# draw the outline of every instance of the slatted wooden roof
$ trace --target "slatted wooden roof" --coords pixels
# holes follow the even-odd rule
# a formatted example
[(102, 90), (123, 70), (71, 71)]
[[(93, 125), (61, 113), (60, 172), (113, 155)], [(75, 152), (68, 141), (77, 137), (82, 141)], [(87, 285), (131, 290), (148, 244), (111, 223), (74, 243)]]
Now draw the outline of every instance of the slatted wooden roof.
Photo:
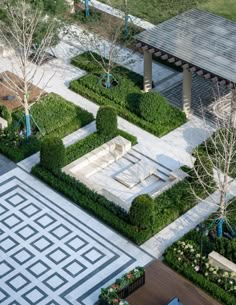
[(219, 16), (200, 10), (194, 9), (177, 16), (151, 29), (140, 33), (136, 37), (138, 43), (137, 46), (154, 54), (179, 66), (183, 65), (199, 75), (203, 75), (206, 78), (211, 79), (225, 83), (236, 84), (236, 23)]

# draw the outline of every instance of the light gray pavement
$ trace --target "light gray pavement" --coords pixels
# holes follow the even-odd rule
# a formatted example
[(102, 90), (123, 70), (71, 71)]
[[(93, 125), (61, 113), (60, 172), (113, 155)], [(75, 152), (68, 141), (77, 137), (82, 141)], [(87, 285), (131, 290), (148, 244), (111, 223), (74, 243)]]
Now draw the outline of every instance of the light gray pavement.
[(126, 272), (138, 266), (144, 266), (154, 259), (143, 250), (135, 246), (69, 201), (18, 167), (0, 177), (0, 304), (5, 305), (14, 304), (67, 305), (93, 305), (98, 299), (100, 288), (105, 287)]
[[(208, 137), (209, 133), (204, 127), (201, 120), (193, 116), (187, 123), (162, 138), (158, 138), (136, 126), (121, 118), (118, 119), (119, 128), (120, 128), (138, 137), (138, 141), (137, 150), (150, 156), (154, 159), (173, 170), (182, 165), (192, 166), (191, 150)], [(78, 78), (86, 73), (69, 65), (69, 58), (74, 55), (77, 49), (73, 46), (72, 47), (66, 42), (64, 41), (60, 43), (63, 48), (59, 46), (67, 56), (62, 55), (62, 51), (59, 58), (40, 68), (33, 83), (38, 84), (43, 88), (54, 73), (54, 76), (44, 89), (48, 92), (54, 92), (62, 96), (66, 99), (86, 109), (96, 115), (98, 108), (98, 106), (92, 102), (68, 89), (69, 80)], [(5, 58), (0, 60), (0, 72), (7, 70), (13, 71), (14, 73), (19, 74), (19, 70), (16, 64), (12, 65), (12, 62)], [(39, 159), (37, 155), (34, 155), (31, 160), (22, 161), (21, 166), (25, 169), (29, 170), (33, 164), (37, 163)], [(74, 135), (67, 138), (68, 144), (82, 137), (78, 131), (79, 137)], [(160, 252), (153, 252), (152, 246), (144, 246), (149, 251), (158, 256)], [(135, 71), (142, 74), (141, 66)], [(196, 222), (201, 220), (204, 215), (201, 215)], [(162, 79), (169, 75), (164, 73)], [(44, 76), (40, 83), (39, 81), (42, 75)], [(186, 223), (186, 230), (190, 229)], [(208, 212), (207, 210), (205, 215), (207, 218)], [(155, 250), (155, 236), (154, 238), (154, 248)], [(162, 239), (166, 239), (165, 234)], [(137, 61), (137, 67), (140, 63)], [(164, 244), (168, 245), (169, 241)]]
[[(166, 249), (199, 224), (205, 220), (212, 214), (216, 212), (219, 208), (220, 197), (220, 193), (217, 191), (207, 198), (199, 203), (180, 217), (173, 222), (143, 244), (141, 247), (157, 258), (161, 258), (165, 250)], [(230, 185), (229, 189), (227, 193), (226, 202), (236, 196), (236, 181), (233, 181)]]
[(16, 164), (1, 154), (0, 155), (0, 176), (11, 170), (16, 167)]

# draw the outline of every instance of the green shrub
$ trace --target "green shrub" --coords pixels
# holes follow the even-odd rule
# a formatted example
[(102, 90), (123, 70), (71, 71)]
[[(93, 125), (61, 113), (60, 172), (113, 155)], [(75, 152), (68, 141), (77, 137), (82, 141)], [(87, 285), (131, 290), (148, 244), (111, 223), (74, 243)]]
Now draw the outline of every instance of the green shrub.
[(146, 92), (148, 93), (144, 93), (140, 98), (139, 107), (140, 115), (146, 120), (152, 122), (154, 122), (158, 120), (159, 110), (161, 106), (160, 104), (162, 103), (166, 103), (165, 98), (163, 97), (159, 94), (155, 92)]
[(59, 171), (49, 171), (38, 165), (32, 169), (32, 174), (33, 174), (40, 179), (56, 190), (60, 192), (75, 203), (85, 209), (90, 213), (91, 213), (99, 219), (107, 224), (131, 240), (139, 245), (143, 243), (147, 239), (151, 236), (150, 230), (137, 231), (135, 226), (130, 224), (126, 212), (102, 196), (89, 189), (84, 185), (78, 181), (71, 177)]
[(96, 120), (96, 125), (97, 131), (100, 135), (107, 136), (112, 136), (116, 134), (117, 130), (117, 116), (116, 112), (114, 108), (109, 106), (103, 106), (101, 107), (100, 107), (97, 113)]
[(90, 73), (77, 80), (75, 80), (70, 83), (70, 89), (76, 92), (98, 104), (104, 106), (111, 106), (115, 108), (118, 115), (148, 131), (158, 136), (162, 136), (186, 122), (186, 118), (184, 113), (176, 108), (171, 106), (168, 102), (163, 103), (163, 107), (159, 107), (160, 115), (158, 115), (158, 121), (154, 123), (146, 120), (140, 116), (139, 105), (139, 99), (143, 94), (141, 90), (143, 81), (143, 78), (139, 75), (123, 67), (116, 67), (112, 72), (114, 76), (118, 81), (118, 85), (108, 90), (99, 84), (99, 80), (102, 72), (91, 58), (91, 55), (85, 53), (79, 56), (78, 56), (71, 61), (77, 67), (84, 69)]
[[(41, 130), (45, 134), (49, 134), (57, 130), (63, 130), (65, 126), (65, 128), (71, 132), (79, 128), (84, 125), (89, 123), (93, 120), (93, 116), (91, 114), (70, 102), (66, 101), (63, 97), (52, 93), (43, 97), (40, 101), (33, 105), (31, 109), (31, 113), (34, 119)], [(82, 125), (81, 115), (83, 120), (83, 124)], [(71, 126), (73, 128), (67, 128)]]
[[(85, 138), (73, 144), (66, 148), (65, 166), (66, 165), (70, 163), (88, 153), (102, 145), (107, 142), (113, 138), (113, 136), (102, 136), (96, 132), (89, 135)], [(133, 145), (137, 143), (137, 138), (125, 132), (118, 129), (116, 134), (114, 136), (119, 135), (125, 138), (130, 141)]]
[(64, 165), (65, 155), (65, 148), (63, 143), (61, 139), (56, 137), (48, 137), (43, 140), (41, 144), (40, 157), (40, 164), (45, 168), (49, 170), (60, 168)]
[(12, 119), (12, 115), (11, 110), (10, 110), (4, 105), (0, 105), (0, 117), (1, 117), (7, 121), (9, 125), (10, 123), (11, 125)]
[(130, 222), (134, 225), (135, 225), (139, 228), (144, 229), (149, 228), (153, 226), (154, 218), (154, 203), (152, 199), (149, 195), (145, 194), (138, 196), (134, 199), (130, 208), (129, 213)]

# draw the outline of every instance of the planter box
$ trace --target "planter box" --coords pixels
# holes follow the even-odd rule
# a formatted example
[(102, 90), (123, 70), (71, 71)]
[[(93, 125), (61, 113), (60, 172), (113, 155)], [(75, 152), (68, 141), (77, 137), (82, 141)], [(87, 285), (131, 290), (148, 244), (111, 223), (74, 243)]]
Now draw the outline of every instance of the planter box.
[(144, 285), (145, 283), (145, 274), (144, 272), (143, 276), (142, 276), (134, 281), (134, 282), (120, 291), (119, 290), (118, 295), (121, 299), (125, 299), (126, 298), (136, 290), (140, 287)]

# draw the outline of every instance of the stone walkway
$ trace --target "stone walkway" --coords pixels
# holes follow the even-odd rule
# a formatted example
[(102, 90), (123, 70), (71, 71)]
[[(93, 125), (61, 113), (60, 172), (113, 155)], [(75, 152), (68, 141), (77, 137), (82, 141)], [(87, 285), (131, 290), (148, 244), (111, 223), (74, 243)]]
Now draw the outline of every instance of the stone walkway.
[[(200, 202), (195, 206), (173, 222), (162, 230), (157, 234), (143, 244), (141, 247), (157, 258), (161, 258), (161, 257), (165, 250), (167, 248), (191, 230), (195, 228), (199, 224), (208, 218), (211, 214), (216, 212), (219, 208), (218, 204), (220, 196), (218, 191), (211, 195), (211, 196)], [(236, 196), (236, 181), (233, 181), (230, 186), (227, 195), (226, 201)]]
[(16, 168), (0, 177), (0, 220), (1, 224), (0, 233), (0, 304), (5, 305), (14, 304), (67, 305), (92, 305), (97, 301), (101, 286), (105, 287), (124, 273), (138, 266), (145, 266), (154, 259), (141, 249), (135, 246), (60, 195), (19, 168)]

